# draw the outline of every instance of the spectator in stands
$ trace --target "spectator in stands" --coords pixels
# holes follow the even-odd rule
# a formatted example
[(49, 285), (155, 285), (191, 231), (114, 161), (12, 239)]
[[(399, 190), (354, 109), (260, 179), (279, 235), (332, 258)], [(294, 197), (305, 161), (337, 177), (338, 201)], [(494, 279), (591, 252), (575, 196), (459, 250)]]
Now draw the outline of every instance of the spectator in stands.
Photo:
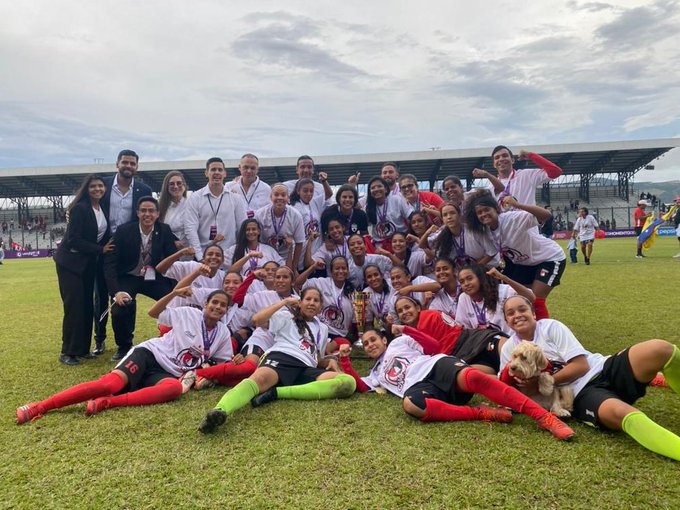
[(112, 357), (114, 361), (122, 359), (133, 345), (136, 308), (136, 295), (140, 293), (157, 300), (169, 293), (173, 288), (170, 280), (155, 272), (155, 266), (168, 256), (176, 252), (175, 238), (169, 226), (157, 221), (159, 216), (158, 203), (152, 196), (140, 198), (137, 207), (138, 222), (125, 224), (118, 228), (113, 238), (114, 250), (105, 255), (104, 265), (107, 284), (114, 301), (111, 310), (113, 328), (118, 350)]
[(187, 199), (187, 187), (185, 179), (181, 171), (170, 171), (165, 176), (159, 198), (159, 221), (168, 224), (176, 238), (176, 244), (178, 249), (186, 247), (189, 245), (188, 241), (184, 232), (184, 211)]
[(246, 206), (246, 213), (248, 217), (253, 217), (254, 212), (258, 209), (268, 204), (270, 200), (271, 191), (271, 187), (259, 178), (259, 159), (254, 154), (246, 153), (241, 158), (239, 164), (240, 177), (233, 182), (226, 184), (225, 188), (243, 199)]
[(194, 249), (196, 260), (202, 260), (204, 249), (210, 244), (219, 243), (225, 251), (236, 243), (236, 236), (241, 224), (246, 218), (246, 204), (242, 197), (227, 190), (224, 184), (224, 180), (227, 174), (223, 160), (217, 156), (207, 160), (205, 174), (209, 184), (194, 193), (188, 198), (185, 210), (185, 233), (190, 245)]
[(66, 365), (78, 365), (81, 359), (90, 359), (96, 357), (90, 351), (93, 323), (92, 319), (94, 311), (93, 293), (98, 256), (113, 251), (108, 224), (101, 202), (106, 190), (102, 177), (93, 174), (86, 177), (68, 208), (69, 220), (66, 233), (54, 256), (60, 292), (63, 303), (62, 345), (59, 361)]
[(513, 196), (520, 204), (536, 205), (535, 195), (536, 187), (558, 177), (562, 174), (562, 169), (553, 163), (539, 155), (522, 149), (516, 159), (529, 161), (540, 168), (534, 169), (527, 169), (516, 171), (513, 166), (514, 158), (511, 150), (502, 144), (493, 149), (491, 157), (494, 167), (498, 173), (498, 179), (504, 184), (505, 188), (500, 194), (496, 193), (493, 185), (489, 186), (490, 191), (496, 196), (497, 200), (501, 200), (506, 196)]
[[(152, 192), (150, 187), (134, 177), (137, 173), (139, 156), (134, 150), (124, 149), (118, 153), (116, 164), (117, 174), (102, 178), (107, 189), (101, 201), (102, 207), (109, 225), (111, 235), (115, 234), (118, 227), (137, 219), (134, 214), (138, 200), (144, 196), (150, 196)], [(107, 316), (103, 313), (108, 309), (109, 299), (108, 301), (109, 291), (106, 285), (103, 267), (103, 257), (99, 257), (97, 264), (95, 287), (94, 318), (95, 346), (94, 354), (99, 355), (105, 351)]]
[[(648, 217), (652, 215), (652, 213), (647, 213), (646, 208), (648, 204), (646, 200), (641, 200), (638, 203), (638, 207), (634, 211), (634, 223), (636, 235), (639, 237), (644, 227), (644, 225)], [(642, 252), (642, 244), (638, 242), (637, 245), (637, 251), (636, 258), (641, 258), (645, 257)]]
[(614, 218), (612, 218), (611, 223), (611, 228), (612, 230), (616, 230), (616, 219)]
[(585, 265), (590, 265), (590, 259), (595, 238), (595, 232), (598, 227), (597, 221), (589, 212), (587, 208), (584, 207), (579, 210), (579, 216), (577, 219), (572, 232), (572, 239), (574, 239), (578, 236), (581, 246), (581, 250), (584, 256)]
[[(297, 159), (296, 168), (296, 174), (298, 179), (289, 180), (284, 182), (288, 190), (289, 196), (292, 196), (296, 185), (299, 180), (304, 178), (313, 179), (315, 171), (315, 165), (311, 156), (303, 155)], [(333, 191), (328, 182), (328, 177), (326, 172), (318, 172), (318, 182), (314, 182), (314, 200), (320, 200), (325, 203), (325, 201), (330, 199), (333, 195)]]
[(608, 218), (605, 222), (605, 230), (609, 231), (610, 229), (611, 231), (611, 223), (609, 219)]

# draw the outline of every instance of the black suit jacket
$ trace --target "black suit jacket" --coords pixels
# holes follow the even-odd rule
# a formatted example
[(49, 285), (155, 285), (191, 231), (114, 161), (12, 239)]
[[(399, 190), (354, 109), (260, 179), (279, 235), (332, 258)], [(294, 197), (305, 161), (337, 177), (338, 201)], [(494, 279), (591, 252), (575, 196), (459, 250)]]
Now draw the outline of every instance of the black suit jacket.
[(102, 251), (102, 247), (110, 237), (109, 229), (98, 244), (97, 239), (98, 228), (96, 218), (89, 201), (85, 200), (78, 203), (69, 213), (69, 222), (63, 239), (54, 256), (55, 263), (77, 274), (82, 274), (90, 261), (94, 260)]
[[(139, 261), (141, 245), (141, 236), (138, 221), (119, 226), (113, 237), (114, 250), (104, 256), (104, 272), (109, 292), (112, 296), (120, 290), (119, 277), (128, 273), (136, 267)], [(175, 238), (169, 226), (157, 221), (154, 225), (154, 231), (152, 236), (151, 265), (155, 267), (158, 263), (170, 255), (176, 252)], [(163, 278), (158, 272), (156, 278)]]
[[(137, 222), (136, 209), (139, 198), (146, 196), (152, 196), (152, 189), (142, 181), (141, 181), (139, 177), (135, 176), (134, 180), (132, 200), (131, 222)], [(111, 193), (113, 184), (117, 174), (116, 174), (102, 178), (106, 188), (105, 194), (102, 199), (101, 203), (107, 218), (109, 218)]]

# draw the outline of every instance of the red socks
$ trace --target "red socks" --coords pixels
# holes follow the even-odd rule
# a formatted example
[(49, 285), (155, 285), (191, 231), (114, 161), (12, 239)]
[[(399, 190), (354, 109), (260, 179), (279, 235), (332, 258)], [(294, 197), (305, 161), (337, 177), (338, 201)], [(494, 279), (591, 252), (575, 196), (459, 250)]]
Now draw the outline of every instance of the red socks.
[(257, 368), (256, 364), (251, 361), (246, 361), (239, 364), (234, 364), (233, 362), (223, 363), (206, 368), (198, 369), (196, 371), (197, 376), (216, 381), (221, 385), (231, 387), (235, 386), (244, 379), (250, 376)]
[(131, 406), (149, 405), (171, 401), (177, 399), (182, 393), (182, 386), (178, 379), (171, 378), (167, 378), (162, 380), (154, 386), (143, 388), (139, 390), (119, 395), (101, 399), (103, 404), (100, 409)]
[(474, 368), (466, 368), (462, 374), (465, 385), (461, 390), (471, 393), (479, 393), (498, 405), (504, 406), (526, 415), (535, 420), (539, 419), (548, 413), (546, 410), (525, 395), (521, 393), (516, 389), (503, 383), (494, 377), (485, 374)]
[(425, 398), (426, 405), (425, 414), (420, 421), (429, 422), (433, 422), (438, 421), (442, 422), (453, 421), (471, 421), (480, 419), (480, 410), (469, 406), (460, 406), (449, 404), (440, 400), (429, 398)]
[(125, 387), (125, 383), (119, 374), (111, 372), (94, 381), (85, 382), (69, 388), (58, 393), (41, 402), (40, 404), (45, 412), (55, 409), (82, 402), (99, 397), (112, 395), (120, 391)]
[(546, 305), (546, 298), (542, 298), (536, 297), (534, 301), (534, 308), (535, 312), (536, 320), (550, 318), (550, 315)]

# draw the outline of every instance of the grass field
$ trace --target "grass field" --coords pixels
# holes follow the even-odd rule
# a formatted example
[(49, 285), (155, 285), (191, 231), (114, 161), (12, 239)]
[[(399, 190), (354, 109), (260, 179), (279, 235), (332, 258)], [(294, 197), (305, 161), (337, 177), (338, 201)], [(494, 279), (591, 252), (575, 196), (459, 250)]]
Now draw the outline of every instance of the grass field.
[[(560, 443), (521, 415), (511, 424), (458, 423), (424, 424), (405, 416), (396, 397), (360, 394), (343, 401), (304, 402), (282, 401), (257, 409), (246, 408), (236, 413), (216, 435), (204, 437), (195, 430), (202, 417), (223, 394), (222, 388), (190, 393), (173, 403), (149, 407), (116, 409), (88, 419), (80, 406), (58, 410), (35, 422), (20, 427), (15, 424), (15, 408), (76, 383), (98, 377), (111, 369), (112, 336), (106, 356), (74, 368), (59, 365), (61, 306), (52, 260), (6, 260), (0, 271), (0, 350), (2, 357), (0, 412), (0, 508), (339, 508), (680, 508), (680, 464), (648, 452), (623, 434), (604, 433), (579, 424), (572, 424), (578, 435), (571, 443)], [(679, 250), (675, 238), (660, 238), (644, 260), (635, 259), (633, 239), (598, 240), (591, 265), (568, 265), (562, 284), (547, 301), (553, 317), (567, 323), (587, 348), (609, 354), (637, 341), (661, 337), (680, 345), (679, 330), (680, 261), (670, 258)], [(666, 428), (680, 434), (680, 397), (667, 389), (651, 388), (637, 406)], [(155, 335), (155, 323), (143, 314), (151, 302), (140, 299), (137, 342)]]

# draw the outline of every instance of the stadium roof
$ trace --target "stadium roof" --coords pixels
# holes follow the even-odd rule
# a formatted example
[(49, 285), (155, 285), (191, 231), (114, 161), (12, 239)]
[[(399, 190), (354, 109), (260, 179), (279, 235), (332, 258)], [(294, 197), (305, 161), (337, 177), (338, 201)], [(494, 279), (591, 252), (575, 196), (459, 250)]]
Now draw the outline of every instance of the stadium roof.
[[(456, 175), (462, 179), (470, 179), (473, 167), (492, 169), (490, 154), (492, 149), (488, 148), (325, 156), (313, 156), (317, 169), (328, 172), (330, 184), (343, 184), (352, 173), (362, 172), (361, 182), (365, 183), (371, 176), (379, 174), (382, 162), (393, 161), (399, 164), (401, 173), (412, 173), (420, 180), (433, 183), (449, 175)], [(680, 138), (665, 139), (531, 146), (531, 150), (543, 155), (562, 167), (565, 175), (573, 175), (603, 173), (623, 173), (632, 175), (669, 150), (680, 146)], [(93, 164), (89, 165), (0, 169), (0, 198), (71, 196), (84, 176), (91, 173), (110, 174), (116, 171), (114, 164)], [(180, 170), (185, 174), (189, 188), (195, 190), (205, 185), (204, 169), (205, 161), (187, 161), (147, 162), (142, 159), (138, 175), (155, 191), (159, 191), (166, 171)], [(260, 163), (260, 177), (267, 182), (271, 183), (295, 178), (296, 157), (281, 158), (261, 158)], [(231, 178), (237, 172), (238, 160), (224, 160)]]

